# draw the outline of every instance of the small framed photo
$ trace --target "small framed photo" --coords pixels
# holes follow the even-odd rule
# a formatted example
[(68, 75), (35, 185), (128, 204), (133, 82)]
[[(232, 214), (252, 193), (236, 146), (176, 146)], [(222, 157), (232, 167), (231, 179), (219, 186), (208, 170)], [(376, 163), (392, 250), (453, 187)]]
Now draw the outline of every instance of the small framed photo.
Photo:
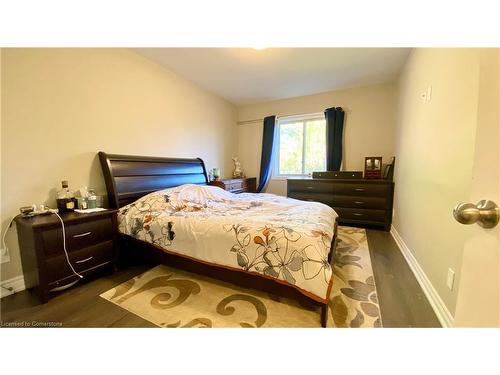
[(395, 161), (395, 157), (393, 157), (390, 163), (386, 165), (383, 173), (383, 179), (387, 180), (391, 180), (393, 179), (394, 167)]
[(365, 166), (364, 177), (367, 178), (372, 178), (376, 179), (382, 177), (382, 157), (365, 157)]

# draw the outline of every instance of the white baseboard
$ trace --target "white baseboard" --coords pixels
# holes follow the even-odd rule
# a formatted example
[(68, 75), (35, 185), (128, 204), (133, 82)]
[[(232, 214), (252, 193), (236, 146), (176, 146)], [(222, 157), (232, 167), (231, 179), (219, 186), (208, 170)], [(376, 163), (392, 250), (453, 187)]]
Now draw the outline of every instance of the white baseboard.
[[(18, 276), (11, 279), (3, 281), (0, 284), (3, 288), (0, 288), (0, 298), (10, 295), (23, 290), (25, 289), (25, 284), (23, 276)], [(10, 291), (4, 288), (11, 288), (14, 290)]]
[(454, 319), (441, 298), (437, 292), (414, 256), (397, 231), (394, 226), (391, 226), (390, 232), (398, 246), (405, 259), (415, 276), (437, 317), (443, 327), (453, 327)]

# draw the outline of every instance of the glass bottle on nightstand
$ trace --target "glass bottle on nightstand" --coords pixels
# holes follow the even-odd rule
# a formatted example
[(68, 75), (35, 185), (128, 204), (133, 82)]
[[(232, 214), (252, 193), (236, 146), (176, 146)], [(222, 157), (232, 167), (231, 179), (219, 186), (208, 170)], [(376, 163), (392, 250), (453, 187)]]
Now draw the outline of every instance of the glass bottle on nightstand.
[(56, 201), (57, 203), (57, 207), (60, 212), (64, 212), (73, 211), (76, 207), (76, 201), (74, 193), (69, 189), (68, 181), (64, 180), (61, 184), (62, 184), (62, 188), (57, 193), (57, 197)]

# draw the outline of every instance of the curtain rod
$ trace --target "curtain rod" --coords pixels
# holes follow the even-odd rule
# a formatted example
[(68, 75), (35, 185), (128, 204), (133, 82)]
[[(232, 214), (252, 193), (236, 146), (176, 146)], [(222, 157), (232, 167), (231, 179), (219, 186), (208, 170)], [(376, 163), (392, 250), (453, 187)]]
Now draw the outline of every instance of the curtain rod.
[(259, 122), (263, 122), (263, 118), (259, 119), (247, 120), (241, 121), (237, 121), (238, 126), (239, 125), (253, 123)]
[[(276, 115), (277, 119), (282, 118), (292, 117), (299, 116), (310, 116), (321, 115), (324, 113), (322, 112), (316, 112), (314, 113), (309, 113), (303, 114), (305, 113), (286, 115), (277, 116)], [(257, 119), (247, 120), (237, 121), (238, 126), (239, 125), (254, 123), (259, 122), (263, 122), (264, 118), (261, 118)]]

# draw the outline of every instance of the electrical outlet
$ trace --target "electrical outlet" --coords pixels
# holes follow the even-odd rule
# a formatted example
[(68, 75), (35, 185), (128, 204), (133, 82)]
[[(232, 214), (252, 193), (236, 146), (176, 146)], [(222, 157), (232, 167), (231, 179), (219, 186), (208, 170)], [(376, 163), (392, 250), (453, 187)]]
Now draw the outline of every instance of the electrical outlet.
[(0, 264), (6, 263), (10, 261), (10, 256), (7, 248), (1, 248), (0, 251)]
[(448, 270), (447, 280), (446, 283), (449, 289), (452, 290), (453, 290), (455, 278), (455, 274), (453, 270), (450, 267)]

